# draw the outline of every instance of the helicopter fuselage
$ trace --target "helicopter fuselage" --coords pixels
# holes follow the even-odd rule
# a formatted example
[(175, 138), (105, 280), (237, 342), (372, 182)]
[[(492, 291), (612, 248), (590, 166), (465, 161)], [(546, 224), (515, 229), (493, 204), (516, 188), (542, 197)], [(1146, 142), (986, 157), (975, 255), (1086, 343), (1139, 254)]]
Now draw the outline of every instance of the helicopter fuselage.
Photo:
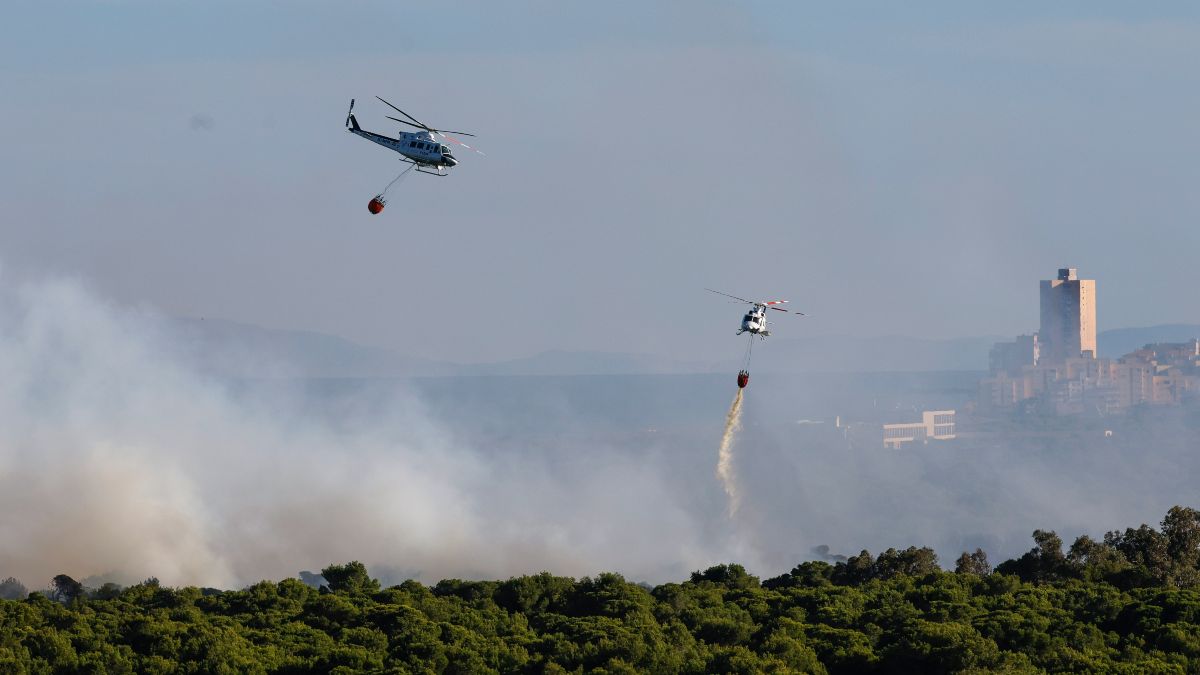
[(437, 142), (431, 133), (424, 130), (412, 133), (400, 131), (397, 139), (361, 129), (351, 116), (352, 125), (348, 131), (398, 153), (408, 160), (418, 165), (439, 168), (450, 168), (456, 166), (458, 162), (446, 145)]
[(763, 337), (769, 336), (770, 332), (767, 328), (768, 322), (765, 317), (766, 306), (756, 304), (751, 310), (744, 315), (738, 335), (748, 332)]

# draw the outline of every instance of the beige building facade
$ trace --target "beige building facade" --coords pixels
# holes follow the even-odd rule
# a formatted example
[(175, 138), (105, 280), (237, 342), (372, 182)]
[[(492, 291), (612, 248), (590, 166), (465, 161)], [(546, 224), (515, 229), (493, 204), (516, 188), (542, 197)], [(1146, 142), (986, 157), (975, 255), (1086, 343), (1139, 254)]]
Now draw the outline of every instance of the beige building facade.
[(1095, 358), (1097, 354), (1096, 331), (1096, 280), (1078, 279), (1077, 268), (1059, 268), (1057, 279), (1040, 281), (1040, 300), (1039, 361), (1048, 364), (1060, 364), (1076, 357)]
[(999, 371), (980, 381), (977, 400), (982, 411), (999, 412), (1032, 403), (1043, 411), (1058, 414), (1074, 414), (1092, 411), (1108, 414), (1121, 412), (1138, 405), (1177, 405), (1200, 400), (1200, 338), (1182, 343), (1151, 344), (1117, 359), (1077, 357), (1057, 365), (1043, 364), (1023, 367), (1019, 373)]

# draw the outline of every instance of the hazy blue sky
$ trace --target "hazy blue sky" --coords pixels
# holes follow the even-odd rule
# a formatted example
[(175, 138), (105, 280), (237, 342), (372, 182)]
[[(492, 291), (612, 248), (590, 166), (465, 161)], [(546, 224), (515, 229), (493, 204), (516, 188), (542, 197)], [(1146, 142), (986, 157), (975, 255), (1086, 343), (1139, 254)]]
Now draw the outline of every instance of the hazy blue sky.
[[(167, 312), (329, 332), (414, 355), (462, 361), (516, 357), (551, 348), (672, 353), (691, 358), (722, 358), (741, 349), (732, 337), (740, 310), (700, 290), (707, 285), (745, 296), (789, 298), (813, 317), (779, 324), (779, 333), (942, 336), (1013, 334), (1037, 328), (1037, 281), (1066, 263), (1097, 280), (1101, 329), (1200, 320), (1196, 275), (1200, 205), (1200, 12), (1193, 3), (1077, 3), (511, 2), (11, 2), (0, 13), (0, 260), (5, 276), (76, 275), (120, 303), (153, 305)], [(487, 158), (461, 153), (462, 164), (449, 179), (413, 176), (396, 190), (382, 216), (369, 216), (365, 205), (402, 167), (389, 152), (341, 131), (350, 97), (365, 128), (393, 133), (376, 93), (432, 124), (475, 131)]]

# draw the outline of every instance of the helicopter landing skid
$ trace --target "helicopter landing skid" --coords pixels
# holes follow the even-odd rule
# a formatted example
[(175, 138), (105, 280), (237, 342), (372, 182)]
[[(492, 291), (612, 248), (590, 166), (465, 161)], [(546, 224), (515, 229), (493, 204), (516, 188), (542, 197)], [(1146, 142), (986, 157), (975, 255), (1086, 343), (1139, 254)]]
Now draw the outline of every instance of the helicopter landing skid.
[(430, 165), (418, 163), (408, 159), (402, 158), (401, 161), (414, 165), (416, 172), (442, 177), (446, 177), (449, 172), (443, 172), (441, 167), (435, 167)]

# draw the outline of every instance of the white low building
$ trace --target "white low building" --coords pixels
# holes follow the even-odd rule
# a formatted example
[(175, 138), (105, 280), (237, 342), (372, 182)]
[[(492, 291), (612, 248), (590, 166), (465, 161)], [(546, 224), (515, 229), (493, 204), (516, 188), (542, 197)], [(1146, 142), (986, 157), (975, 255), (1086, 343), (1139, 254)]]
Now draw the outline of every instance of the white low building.
[(937, 411), (923, 411), (921, 422), (910, 423), (888, 424), (883, 425), (883, 439), (884, 447), (898, 449), (904, 444), (918, 442), (926, 443), (930, 440), (946, 440), (955, 438), (955, 410), (939, 410)]

